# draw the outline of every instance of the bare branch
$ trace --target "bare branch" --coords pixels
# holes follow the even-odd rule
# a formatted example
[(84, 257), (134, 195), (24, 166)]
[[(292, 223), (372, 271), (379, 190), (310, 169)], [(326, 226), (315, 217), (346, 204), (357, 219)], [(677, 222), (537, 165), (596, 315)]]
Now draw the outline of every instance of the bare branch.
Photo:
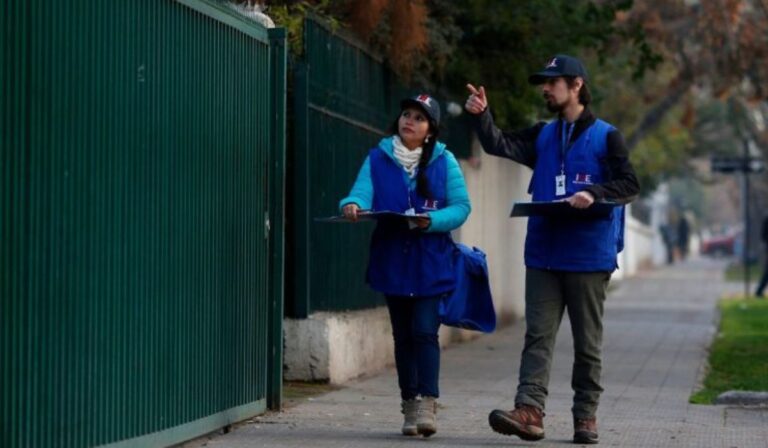
[(681, 76), (675, 79), (670, 85), (662, 100), (649, 110), (645, 115), (639, 124), (629, 136), (626, 143), (629, 150), (631, 150), (646, 136), (658, 127), (667, 113), (683, 98), (693, 84), (690, 78)]

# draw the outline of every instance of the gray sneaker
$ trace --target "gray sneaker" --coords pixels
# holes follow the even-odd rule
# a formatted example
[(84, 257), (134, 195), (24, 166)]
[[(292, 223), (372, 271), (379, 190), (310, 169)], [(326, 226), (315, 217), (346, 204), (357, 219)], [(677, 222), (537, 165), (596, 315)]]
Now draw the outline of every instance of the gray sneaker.
[(428, 437), (432, 435), (436, 432), (436, 419), (437, 405), (435, 397), (422, 397), (421, 401), (418, 402), (417, 422), (417, 432), (425, 437)]
[(417, 420), (418, 406), (419, 402), (415, 399), (401, 401), (401, 411), (404, 415), (404, 422), (402, 428), (402, 434), (408, 436), (414, 436), (418, 435), (417, 426)]

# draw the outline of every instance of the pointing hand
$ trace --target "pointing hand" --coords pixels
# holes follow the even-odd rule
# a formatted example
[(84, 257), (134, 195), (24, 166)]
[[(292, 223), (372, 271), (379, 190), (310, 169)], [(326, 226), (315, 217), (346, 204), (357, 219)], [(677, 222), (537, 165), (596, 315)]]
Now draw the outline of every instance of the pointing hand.
[(465, 104), (465, 109), (469, 112), (473, 114), (479, 114), (483, 112), (488, 107), (488, 103), (484, 87), (480, 85), (479, 89), (475, 88), (472, 84), (467, 84), (466, 86), (470, 94)]

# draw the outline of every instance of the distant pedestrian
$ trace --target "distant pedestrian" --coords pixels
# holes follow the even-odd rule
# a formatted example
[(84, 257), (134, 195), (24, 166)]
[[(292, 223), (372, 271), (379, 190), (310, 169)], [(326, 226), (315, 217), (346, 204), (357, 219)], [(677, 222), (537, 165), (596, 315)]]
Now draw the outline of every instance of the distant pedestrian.
[(677, 245), (680, 255), (681, 260), (686, 260), (689, 250), (690, 229), (690, 225), (688, 221), (684, 215), (681, 215), (678, 221), (677, 232)]
[(439, 103), (429, 95), (419, 95), (401, 102), (401, 112), (391, 128), (392, 135), (381, 140), (364, 161), (349, 196), (340, 201), (340, 208), (346, 217), (356, 221), (360, 210), (387, 211), (423, 216), (405, 220), (379, 220), (372, 236), (366, 281), (373, 289), (385, 295), (393, 330), (395, 357), (404, 421), (401, 433), (411, 436), (420, 435), (427, 437), (436, 432), (436, 416), (440, 359), (438, 331), (440, 325), (439, 306), (441, 299), (454, 289), (455, 281), (452, 259), (455, 247), (449, 232), (462, 225), (469, 215), (471, 207), (463, 175), (457, 160), (442, 142), (437, 141), (440, 113)]
[[(623, 247), (624, 207), (616, 207), (608, 218), (588, 220), (529, 216), (525, 250), (526, 277), (525, 296), (526, 333), (514, 410), (493, 410), (488, 419), (494, 431), (528, 440), (538, 440), (544, 437), (543, 418), (556, 335), (564, 312), (568, 311), (574, 340), (575, 358), (572, 372), (574, 437), (575, 443), (598, 443), (596, 413), (602, 388), (600, 384), (603, 308), (610, 276), (617, 266), (617, 254)], [(534, 169), (529, 189), (534, 201), (565, 201), (575, 208), (587, 208), (600, 199), (626, 203), (638, 195), (639, 187), (622, 134), (613, 126), (595, 117), (588, 106), (591, 98), (587, 84), (587, 72), (578, 58), (558, 54), (548, 62), (542, 71), (531, 76), (528, 82), (540, 86), (548, 109), (558, 115), (556, 120), (516, 132), (503, 132), (495, 126), (483, 87), (467, 86), (470, 92), (465, 108), (474, 116), (475, 129), (485, 152), (510, 159)]]
[(661, 236), (665, 251), (666, 264), (670, 265), (674, 263), (674, 255), (675, 239), (671, 227), (667, 224), (661, 224), (659, 227), (659, 231)]
[(758, 298), (763, 298), (765, 289), (768, 284), (768, 215), (764, 219), (761, 232), (761, 235), (764, 246), (764, 262), (763, 273), (760, 281), (757, 287), (755, 294)]

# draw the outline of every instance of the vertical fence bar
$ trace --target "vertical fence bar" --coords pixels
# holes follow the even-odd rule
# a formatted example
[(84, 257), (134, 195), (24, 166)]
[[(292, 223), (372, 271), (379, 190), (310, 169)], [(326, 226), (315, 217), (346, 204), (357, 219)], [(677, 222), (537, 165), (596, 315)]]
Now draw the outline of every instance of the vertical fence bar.
[(290, 241), (290, 257), (286, 267), (289, 271), (287, 277), (295, 279), (287, 288), (287, 315), (297, 318), (306, 318), (310, 311), (310, 290), (311, 285), (310, 266), (312, 262), (309, 233), (311, 217), (309, 213), (310, 197), (309, 190), (310, 186), (309, 129), (309, 95), (308, 74), (309, 68), (305, 62), (296, 62), (293, 72), (293, 142), (288, 158), (289, 168), (292, 174), (288, 192), (290, 198), (291, 218), (286, 224), (291, 236)]
[(269, 325), (267, 399), (268, 406), (273, 409), (279, 409), (282, 402), (282, 361), (284, 298), (285, 198), (285, 177), (286, 89), (286, 71), (287, 61), (286, 34), (284, 29), (273, 29), (268, 32), (270, 37), (271, 67), (270, 93), (271, 99), (271, 132), (270, 153), (271, 159), (270, 168), (271, 172), (270, 181), (271, 186), (270, 209), (271, 230), (270, 235), (271, 261), (270, 266), (271, 270), (270, 313)]

